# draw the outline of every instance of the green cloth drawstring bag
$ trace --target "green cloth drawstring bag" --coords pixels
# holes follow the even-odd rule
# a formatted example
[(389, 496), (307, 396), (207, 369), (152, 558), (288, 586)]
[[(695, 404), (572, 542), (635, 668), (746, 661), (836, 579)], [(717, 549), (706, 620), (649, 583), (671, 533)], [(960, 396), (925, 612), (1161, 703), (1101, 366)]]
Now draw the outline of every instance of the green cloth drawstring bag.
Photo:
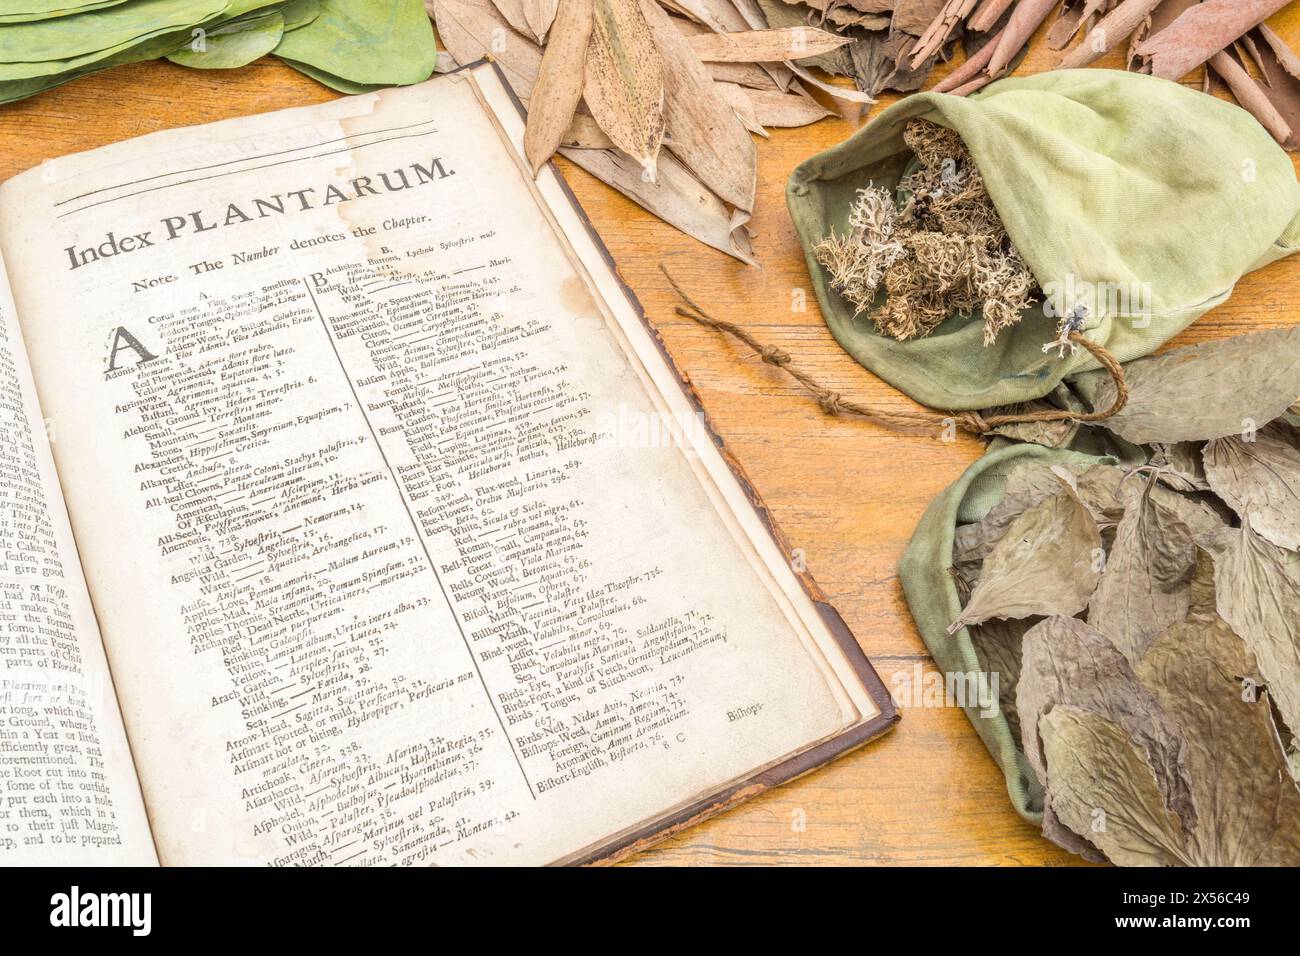
[[(802, 163), (791, 175), (786, 194), (825, 320), (838, 342), (862, 365), (923, 404), (942, 409), (985, 409), (1044, 397), (1067, 375), (1098, 367), (1087, 350), (1043, 351), (1058, 335), (1058, 316), (1082, 316), (1081, 333), (1123, 363), (1148, 354), (1228, 296), (1239, 277), (1300, 248), (1300, 191), (1290, 158), (1245, 110), (1170, 81), (1114, 69), (1062, 70), (1000, 81), (969, 97), (920, 92), (898, 102), (845, 142)], [(856, 191), (874, 183), (894, 190), (913, 157), (901, 135), (907, 122), (917, 117), (953, 129), (964, 139), (1012, 241), (1048, 296), (1051, 315), (1037, 305), (986, 348), (980, 315), (950, 317), (927, 338), (900, 341), (879, 335), (868, 314), (859, 314), (835, 290), (811, 250), (832, 228), (843, 233)]]
[[(945, 674), (974, 674), (984, 672), (966, 627), (949, 635), (947, 627), (961, 613), (961, 601), (951, 573), (955, 530), (957, 525), (981, 520), (1002, 497), (1007, 475), (1018, 466), (1032, 461), (1063, 465), (1118, 464), (1115, 456), (1011, 442), (995, 438), (985, 455), (970, 466), (960, 478), (931, 502), (916, 529), (899, 566), (899, 577), (914, 621), (939, 670)], [(978, 701), (969, 701), (962, 706), (973, 726), (1004, 775), (1009, 795), (1018, 814), (1035, 825), (1042, 825), (1042, 787), (1015, 739), (1001, 708), (988, 713)]]

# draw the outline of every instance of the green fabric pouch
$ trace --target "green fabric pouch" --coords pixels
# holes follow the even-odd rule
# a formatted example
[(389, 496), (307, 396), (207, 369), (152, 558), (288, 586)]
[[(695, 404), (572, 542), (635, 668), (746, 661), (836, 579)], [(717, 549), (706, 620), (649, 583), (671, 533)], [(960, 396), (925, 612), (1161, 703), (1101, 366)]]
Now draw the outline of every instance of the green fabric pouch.
[[(922, 404), (944, 409), (983, 409), (1045, 397), (1066, 375), (1098, 367), (1086, 349), (1062, 356), (1042, 347), (1057, 337), (1057, 315), (1083, 314), (1082, 333), (1123, 362), (1148, 354), (1228, 296), (1239, 277), (1300, 248), (1300, 191), (1290, 158), (1245, 110), (1170, 81), (1117, 70), (1086, 69), (1058, 71), (1002, 80), (967, 98), (925, 92), (902, 99), (845, 142), (800, 164), (789, 177), (787, 199), (826, 322), (839, 343), (860, 363)], [(902, 342), (877, 334), (871, 320), (836, 294), (811, 250), (832, 228), (842, 232), (856, 191), (872, 183), (894, 189), (913, 157), (901, 137), (907, 121), (918, 117), (956, 130), (969, 149), (1009, 235), (1044, 290), (1051, 308), (1037, 306), (986, 348), (980, 316), (953, 315), (928, 337)]]
[[(939, 670), (946, 675), (984, 673), (966, 627), (950, 635), (946, 628), (961, 612), (961, 601), (950, 570), (956, 525), (981, 520), (1002, 497), (1007, 475), (1020, 464), (1036, 461), (1051, 464), (1117, 464), (1117, 457), (995, 439), (988, 451), (953, 484), (931, 502), (914, 533), (899, 566), (899, 575), (913, 619)], [(963, 706), (968, 718), (1003, 773), (1012, 803), (1023, 818), (1039, 826), (1042, 822), (1042, 789), (999, 707), (986, 710), (979, 702), (968, 699)]]

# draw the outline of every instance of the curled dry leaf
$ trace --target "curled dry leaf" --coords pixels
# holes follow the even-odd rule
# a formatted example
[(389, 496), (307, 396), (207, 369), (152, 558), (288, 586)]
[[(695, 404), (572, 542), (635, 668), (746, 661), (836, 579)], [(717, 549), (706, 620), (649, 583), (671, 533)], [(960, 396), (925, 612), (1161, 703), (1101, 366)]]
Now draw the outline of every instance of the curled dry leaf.
[(536, 85), (530, 98), (525, 137), (525, 153), (534, 175), (560, 145), (573, 119), (582, 96), (586, 56), (592, 30), (593, 0), (559, 0), (550, 39), (543, 52)]
[(583, 98), (598, 123), (615, 145), (638, 161), (652, 178), (665, 127), (665, 66), (646, 20), (640, 0), (602, 0), (595, 4), (587, 51)]
[(1158, 480), (1176, 491), (1188, 493), (1211, 490), (1205, 475), (1201, 452), (1202, 444), (1198, 442), (1186, 442), (1168, 443), (1154, 442), (1152, 446), (1150, 465), (1156, 472)]
[[(1060, 706), (1078, 707), (1113, 722), (1128, 736), (1149, 764), (1162, 797), (1161, 805), (1176, 816), (1184, 830), (1195, 826), (1197, 818), (1186, 761), (1187, 745), (1167, 708), (1139, 681), (1132, 665), (1106, 636), (1074, 618), (1050, 617), (1025, 634), (1020, 679), (1016, 692), (1026, 758), (1048, 791), (1045, 819), (1053, 805), (1053, 770), (1044, 753), (1041, 720)], [(1077, 836), (1091, 840), (1091, 834), (1070, 828)]]
[(849, 44), (852, 38), (806, 26), (795, 26), (783, 28), (729, 33), (699, 33), (689, 37), (688, 41), (693, 52), (704, 62), (761, 62), (790, 60), (819, 55)]
[(526, 102), (531, 96), (540, 71), (541, 52), (535, 44), (511, 30), (507, 22), (490, 0), (427, 0), (435, 18), (439, 39), (458, 63), (467, 64), (491, 54), (505, 74), (514, 92)]
[[(1173, 350), (1125, 364), (1124, 371), (1129, 390), (1129, 403), (1104, 423), (1106, 428), (1134, 444), (1207, 440), (1241, 433), (1251, 423), (1272, 422), (1294, 402), (1300, 389), (1300, 326), (1237, 336)], [(1070, 381), (1095, 409), (1108, 407), (1116, 395), (1112, 378), (1102, 369), (1075, 375)]]
[(949, 627), (949, 634), (968, 624), (979, 623), (992, 618), (1023, 618), (1031, 615), (1074, 614), (1085, 607), (1099, 579), (1101, 546), (1100, 534), (1088, 510), (1069, 486), (1061, 481), (1059, 489), (1015, 518), (983, 563), (980, 577), (966, 606)]
[(1300, 550), (1300, 429), (1280, 418), (1251, 435), (1227, 437), (1208, 442), (1202, 452), (1206, 478), (1212, 490), (1260, 535), (1280, 547), (1290, 550)]
[[(1004, 483), (1003, 496), (980, 521), (958, 526), (954, 534), (954, 569), (973, 587), (978, 580), (980, 567), (1017, 517), (1025, 511), (1059, 491), (1063, 477), (1061, 471), (1039, 462), (1030, 462), (1014, 467)], [(1115, 474), (1111, 482), (1117, 489), (1124, 472), (1111, 466), (1097, 465), (1078, 473), (1088, 473), (1094, 469), (1107, 469)], [(1079, 488), (1076, 470), (1064, 469), (1069, 477), (1064, 479), (1078, 492)], [(1123, 509), (1121, 504), (1115, 517), (1116, 522)], [(1094, 508), (1094, 519), (1099, 516)]]
[(1242, 527), (1225, 533), (1216, 552), (1214, 566), (1217, 612), (1253, 652), (1261, 674), (1291, 734), (1300, 734), (1300, 554), (1275, 547), (1253, 532), (1248, 517)]
[(1130, 497), (1098, 586), (1088, 607), (1088, 625), (1108, 637), (1132, 664), (1140, 660), (1152, 640), (1169, 627), (1182, 621), (1188, 613), (1192, 575), (1196, 565), (1197, 547), (1191, 530), (1177, 515), (1153, 502), (1154, 477), (1141, 492)]

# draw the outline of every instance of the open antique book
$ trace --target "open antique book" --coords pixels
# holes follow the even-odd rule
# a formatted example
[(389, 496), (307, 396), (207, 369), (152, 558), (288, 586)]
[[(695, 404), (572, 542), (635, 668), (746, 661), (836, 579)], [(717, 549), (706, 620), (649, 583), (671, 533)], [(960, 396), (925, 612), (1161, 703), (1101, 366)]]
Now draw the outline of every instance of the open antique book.
[(485, 62), (413, 87), (150, 136), (50, 162), (0, 188), (0, 462), (0, 864), (524, 864), (608, 860), (822, 763), (887, 729), (895, 713), (853, 637), (791, 558), (620, 280), (561, 178), (549, 167), (535, 181), (522, 162), (523, 113), (494, 66)]

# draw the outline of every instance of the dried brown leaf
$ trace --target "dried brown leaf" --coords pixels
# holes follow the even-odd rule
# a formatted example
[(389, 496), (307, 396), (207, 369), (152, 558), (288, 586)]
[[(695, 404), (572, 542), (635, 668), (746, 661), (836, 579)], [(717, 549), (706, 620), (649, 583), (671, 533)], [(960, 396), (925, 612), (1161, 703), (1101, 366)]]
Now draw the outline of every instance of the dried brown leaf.
[(745, 219), (731, 211), (667, 150), (660, 151), (654, 182), (647, 181), (639, 164), (626, 155), (613, 150), (573, 149), (561, 148), (562, 155), (681, 231), (710, 246), (751, 265), (756, 263)]
[(1154, 638), (1186, 617), (1189, 607), (1189, 589), (1196, 562), (1197, 549), (1191, 529), (1174, 514), (1154, 502), (1151, 492), (1155, 481), (1151, 478), (1142, 492), (1130, 497), (1098, 586), (1088, 607), (1088, 625), (1108, 637), (1132, 664), (1139, 661)]
[(490, 54), (501, 68), (515, 93), (525, 101), (530, 97), (538, 77), (542, 55), (535, 43), (513, 31), (506, 20), (490, 0), (429, 0), (436, 22), (439, 39), (459, 64), (471, 63)]
[(1091, 515), (1070, 486), (1061, 481), (1059, 489), (1015, 518), (984, 562), (979, 579), (965, 608), (949, 627), (949, 634), (966, 625), (994, 618), (1021, 618), (1033, 615), (1072, 615), (1084, 609), (1099, 579), (1101, 538)]
[(1253, 652), (1261, 674), (1290, 732), (1300, 735), (1300, 554), (1276, 547), (1255, 534), (1248, 518), (1241, 529), (1234, 529), (1223, 536), (1214, 559), (1217, 611)]
[(1206, 479), (1215, 493), (1222, 499), (1260, 535), (1280, 547), (1290, 550), (1300, 550), (1300, 428), (1280, 419), (1265, 426), (1256, 433), (1222, 438), (1207, 443), (1203, 452)]
[(1210, 490), (1205, 474), (1201, 454), (1202, 442), (1186, 442), (1168, 443), (1154, 442), (1152, 446), (1151, 468), (1156, 469), (1158, 480), (1176, 491), (1188, 493)]
[(665, 64), (638, 0), (602, 0), (595, 5), (587, 52), (583, 98), (599, 126), (607, 133), (614, 144), (636, 160), (652, 177), (665, 129)]
[(724, 100), (728, 102), (747, 129), (751, 132), (766, 138), (768, 134), (758, 119), (754, 105), (744, 89), (734, 84), (715, 83), (715, 87)]
[(852, 38), (806, 26), (794, 26), (784, 28), (728, 33), (700, 33), (688, 38), (689, 45), (700, 60), (706, 62), (759, 62), (791, 60), (820, 55), (848, 44)]
[(1122, 727), (1100, 715), (1080, 708), (1057, 706), (1038, 723), (1048, 778), (1047, 796), (1059, 825), (1103, 851), (1105, 858), (1121, 866), (1172, 866), (1189, 863), (1184, 847), (1185, 837), (1178, 817), (1166, 807), (1151, 764)]
[[(682, 164), (665, 151), (660, 151), (654, 182), (647, 181), (639, 164), (618, 150), (596, 148), (570, 148), (561, 147), (563, 156), (681, 231), (714, 248), (752, 265), (756, 264), (745, 217), (730, 210)], [(528, 39), (513, 32), (489, 0), (429, 0), (435, 11), (440, 39), (458, 62), (469, 63), (491, 54), (505, 73), (516, 93), (526, 101), (531, 94), (540, 71), (542, 52)], [(597, 130), (592, 130), (590, 119), (579, 111), (565, 136), (592, 146)], [(496, 42), (505, 35), (505, 43)]]
[(1254, 658), (1243, 642), (1220, 618), (1209, 621), (1189, 621), (1169, 629), (1152, 645), (1137, 669), (1138, 676), (1175, 720), (1187, 742), (1186, 759), (1198, 821), (1186, 844), (1185, 861), (1193, 865), (1244, 866), (1295, 865), (1300, 862), (1300, 794), (1289, 770), (1267, 699), (1252, 692), (1259, 677)]
[(552, 33), (542, 55), (537, 82), (530, 100), (524, 143), (527, 159), (535, 174), (561, 144), (582, 98), (586, 57), (593, 25), (593, 0), (559, 0)]
[[(1040, 720), (1061, 705), (1084, 709), (1116, 723), (1131, 739), (1152, 767), (1162, 798), (1162, 805), (1177, 816), (1188, 829), (1198, 821), (1186, 764), (1186, 745), (1174, 720), (1153, 694), (1141, 684), (1130, 662), (1106, 636), (1074, 618), (1050, 617), (1032, 629), (1024, 636), (1021, 671), (1016, 697), (1027, 760), (1049, 792), (1047, 804), (1051, 808), (1052, 770), (1044, 755)], [(1088, 840), (1091, 835), (1073, 831)]]
[[(1243, 432), (1251, 422), (1264, 423), (1278, 418), (1300, 396), (1300, 325), (1169, 350), (1157, 356), (1136, 360), (1123, 366), (1130, 394), (1127, 406), (1104, 422), (1104, 427), (1135, 444), (1216, 439)], [(1115, 387), (1108, 372), (1098, 369), (1072, 377), (1071, 384), (1088, 399), (1093, 408), (1108, 407), (1115, 397)]]
[(531, 32), (525, 13), (523, 0), (490, 0), (495, 7), (514, 30), (535, 41), (539, 39)]
[(521, 0), (525, 17), (530, 31), (537, 39), (539, 43), (547, 43), (548, 34), (558, 14), (559, 0)]
[(799, 127), (813, 123), (834, 114), (800, 89), (796, 92), (782, 93), (778, 91), (747, 89), (745, 91), (753, 105), (758, 122), (765, 127)]

